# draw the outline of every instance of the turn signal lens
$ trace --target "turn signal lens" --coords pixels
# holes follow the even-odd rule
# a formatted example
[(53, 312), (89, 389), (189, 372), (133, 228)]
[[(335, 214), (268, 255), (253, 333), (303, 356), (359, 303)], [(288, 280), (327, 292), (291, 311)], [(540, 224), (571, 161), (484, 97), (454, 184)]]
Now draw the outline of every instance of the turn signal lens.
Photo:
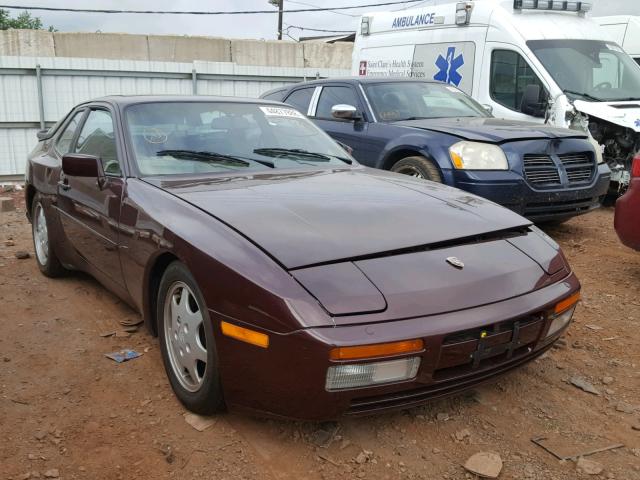
[(226, 336), (254, 345), (264, 348), (269, 347), (269, 339), (268, 335), (246, 328), (242, 327), (223, 321), (222, 320), (221, 325), (222, 333)]
[(357, 346), (341, 347), (335, 348), (330, 351), (330, 360), (346, 360), (361, 359), (394, 356), (396, 355), (420, 352), (424, 349), (424, 343), (422, 339), (409, 340), (396, 342)]
[(557, 315), (563, 312), (576, 305), (580, 298), (580, 293), (581, 292), (577, 291), (569, 297), (563, 300), (556, 305), (554, 310)]

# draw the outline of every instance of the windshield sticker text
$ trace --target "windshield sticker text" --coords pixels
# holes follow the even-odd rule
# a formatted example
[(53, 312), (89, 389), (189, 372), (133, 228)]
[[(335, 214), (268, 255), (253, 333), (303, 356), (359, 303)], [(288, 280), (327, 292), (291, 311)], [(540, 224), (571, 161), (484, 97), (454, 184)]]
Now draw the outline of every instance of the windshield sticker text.
[(269, 107), (261, 106), (260, 109), (266, 116), (292, 117), (295, 118), (305, 118), (303, 114), (294, 109), (278, 107)]

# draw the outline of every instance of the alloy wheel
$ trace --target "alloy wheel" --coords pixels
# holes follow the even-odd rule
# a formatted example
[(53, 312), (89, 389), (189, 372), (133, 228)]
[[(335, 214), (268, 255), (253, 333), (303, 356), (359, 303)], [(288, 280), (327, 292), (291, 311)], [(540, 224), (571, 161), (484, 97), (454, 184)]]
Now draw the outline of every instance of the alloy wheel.
[(41, 265), (46, 265), (49, 257), (49, 248), (48, 231), (46, 219), (42, 205), (38, 202), (33, 220), (33, 232), (36, 255), (38, 260)]
[(207, 348), (201, 309), (193, 293), (186, 283), (179, 281), (170, 286), (165, 299), (164, 314), (165, 341), (171, 367), (180, 385), (188, 391), (193, 393), (198, 391), (202, 386), (207, 366)]

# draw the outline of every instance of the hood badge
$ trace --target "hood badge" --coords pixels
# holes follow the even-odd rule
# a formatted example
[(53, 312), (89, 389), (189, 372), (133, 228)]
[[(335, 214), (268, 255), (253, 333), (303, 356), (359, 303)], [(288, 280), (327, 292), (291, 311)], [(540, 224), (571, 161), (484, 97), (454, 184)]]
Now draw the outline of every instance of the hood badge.
[(456, 257), (451, 256), (453, 257), (448, 257), (446, 258), (446, 262), (458, 269), (463, 269), (464, 267), (464, 263)]

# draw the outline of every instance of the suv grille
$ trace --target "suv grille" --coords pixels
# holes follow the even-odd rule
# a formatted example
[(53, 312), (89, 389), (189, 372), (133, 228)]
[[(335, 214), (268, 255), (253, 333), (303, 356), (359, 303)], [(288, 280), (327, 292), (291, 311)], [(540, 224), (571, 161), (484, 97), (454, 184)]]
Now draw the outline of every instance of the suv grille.
[[(538, 154), (525, 154), (523, 161), (525, 177), (530, 184), (543, 187), (556, 186), (561, 184), (559, 168), (550, 155)], [(582, 152), (557, 155), (566, 172), (569, 184), (586, 183), (592, 180), (596, 166), (594, 157), (590, 153)]]
[(558, 155), (566, 170), (569, 182), (570, 183), (576, 183), (589, 182), (592, 178), (595, 168), (595, 162), (594, 157), (586, 153), (575, 153), (571, 154)]
[(558, 185), (560, 184), (560, 178), (558, 169), (551, 157), (547, 155), (525, 154), (524, 157), (524, 171), (527, 181), (532, 184), (541, 186)]

